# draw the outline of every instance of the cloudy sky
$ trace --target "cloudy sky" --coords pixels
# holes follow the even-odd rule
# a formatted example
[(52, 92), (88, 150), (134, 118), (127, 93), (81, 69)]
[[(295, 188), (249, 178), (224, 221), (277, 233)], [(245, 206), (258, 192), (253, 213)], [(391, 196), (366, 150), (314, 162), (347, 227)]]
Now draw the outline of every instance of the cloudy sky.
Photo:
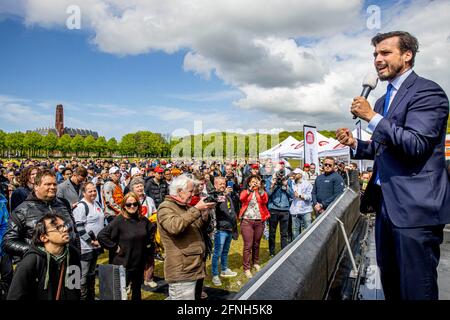
[[(418, 38), (421, 46), (416, 61), (416, 72), (439, 83), (446, 92), (450, 93), (450, 0), (405, 0), (389, 1), (337, 0), (193, 0), (189, 1), (179, 0), (0, 0), (0, 129), (10, 132), (54, 125), (55, 104), (64, 104), (66, 126), (97, 130), (102, 136), (119, 138), (126, 133), (144, 130), (178, 135), (194, 132), (194, 121), (203, 121), (196, 125), (197, 130), (302, 130), (303, 124), (315, 125), (320, 130), (355, 125), (348, 110), (352, 98), (360, 93), (363, 76), (373, 70), (370, 38), (377, 33), (395, 30), (407, 30)], [(386, 84), (381, 82), (368, 100), (372, 102), (383, 94)]]

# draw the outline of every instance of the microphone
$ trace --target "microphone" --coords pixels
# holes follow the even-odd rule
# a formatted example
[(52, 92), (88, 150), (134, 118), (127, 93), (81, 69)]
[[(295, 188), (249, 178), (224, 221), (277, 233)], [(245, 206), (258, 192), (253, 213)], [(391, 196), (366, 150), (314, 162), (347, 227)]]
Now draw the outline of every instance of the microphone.
[[(367, 98), (372, 90), (376, 88), (378, 81), (378, 76), (374, 73), (370, 73), (366, 75), (362, 83), (363, 90), (362, 91), (360, 96), (361, 96), (367, 99)], [(353, 119), (355, 119), (358, 117), (355, 115), (354, 114)]]

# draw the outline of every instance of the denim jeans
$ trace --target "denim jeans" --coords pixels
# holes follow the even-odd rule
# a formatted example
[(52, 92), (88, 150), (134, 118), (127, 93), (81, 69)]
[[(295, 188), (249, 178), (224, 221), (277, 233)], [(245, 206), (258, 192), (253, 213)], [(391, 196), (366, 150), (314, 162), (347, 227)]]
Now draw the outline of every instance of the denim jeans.
[(181, 282), (169, 283), (169, 300), (195, 300), (195, 296), (196, 286), (197, 281), (183, 281)]
[(311, 212), (308, 212), (310, 213), (292, 215), (292, 241), (311, 224)]
[(229, 249), (231, 244), (232, 236), (232, 231), (227, 231), (217, 230), (214, 236), (214, 252), (212, 258), (212, 276), (219, 276), (218, 264), (219, 256), (221, 260), (221, 271), (225, 271), (228, 267), (228, 257)]

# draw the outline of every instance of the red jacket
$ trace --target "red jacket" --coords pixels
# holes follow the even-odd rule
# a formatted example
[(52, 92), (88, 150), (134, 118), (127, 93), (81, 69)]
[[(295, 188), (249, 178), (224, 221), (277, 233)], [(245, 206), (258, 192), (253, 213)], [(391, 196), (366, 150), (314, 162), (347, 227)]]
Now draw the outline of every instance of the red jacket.
[[(256, 199), (258, 203), (262, 220), (262, 221), (266, 221), (270, 216), (270, 213), (267, 207), (268, 200), (268, 196), (266, 192), (264, 192), (261, 196), (259, 192), (256, 192)], [(242, 218), (243, 215), (247, 209), (248, 206), (251, 199), (252, 193), (249, 193), (248, 190), (243, 190), (240, 195), (240, 200), (242, 204), (241, 209), (239, 214), (239, 218)]]

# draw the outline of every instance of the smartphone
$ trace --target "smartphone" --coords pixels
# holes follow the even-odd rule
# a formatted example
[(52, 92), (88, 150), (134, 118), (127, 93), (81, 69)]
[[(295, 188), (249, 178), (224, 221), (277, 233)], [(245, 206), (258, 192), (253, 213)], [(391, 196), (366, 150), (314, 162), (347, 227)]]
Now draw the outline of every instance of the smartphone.
[(227, 187), (229, 187), (233, 188), (234, 186), (234, 182), (232, 180), (228, 180), (230, 181), (227, 181)]

